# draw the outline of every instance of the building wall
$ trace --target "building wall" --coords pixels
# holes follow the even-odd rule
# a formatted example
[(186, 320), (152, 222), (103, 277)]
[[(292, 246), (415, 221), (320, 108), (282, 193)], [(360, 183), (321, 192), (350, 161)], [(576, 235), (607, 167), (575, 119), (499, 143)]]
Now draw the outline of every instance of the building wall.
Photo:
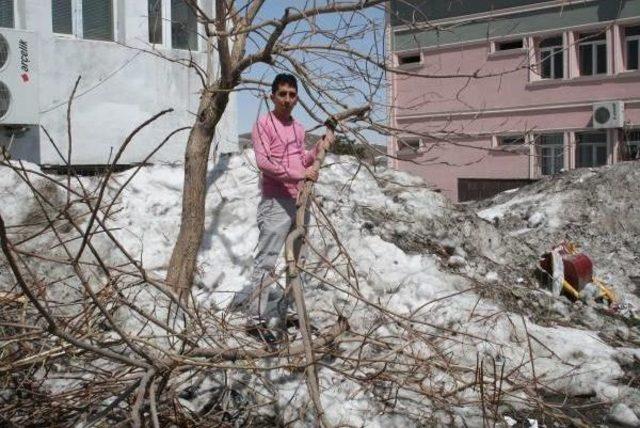
[(423, 177), (436, 188), (452, 199), (457, 201), (458, 195), (458, 178), (502, 178), (506, 177), (515, 178), (529, 178), (529, 165), (528, 152), (492, 150), (491, 138), (479, 138), (459, 139), (432, 144), (424, 153), (414, 156), (400, 156), (407, 159), (398, 163), (400, 169)]
[[(549, 106), (617, 99), (625, 100), (640, 98), (638, 87), (640, 74), (635, 72), (596, 76), (587, 76), (570, 79), (538, 80), (530, 81), (528, 52), (523, 50), (505, 55), (489, 53), (489, 42), (469, 46), (424, 50), (424, 67), (411, 68), (410, 72), (434, 75), (433, 79), (410, 76), (397, 76), (396, 103), (398, 107), (398, 118), (430, 114), (443, 114), (462, 112), (479, 112), (498, 109), (537, 108), (545, 109)], [(474, 73), (478, 73), (479, 78), (470, 78)]]
[[(503, 37), (545, 32), (564, 27), (574, 27), (598, 24), (605, 25), (614, 21), (638, 17), (640, 6), (640, 0), (568, 0), (530, 1), (507, 0), (500, 3), (512, 3), (515, 7), (507, 8), (503, 7), (489, 12), (466, 16), (452, 16), (437, 22), (396, 25), (394, 29), (393, 49), (397, 52), (408, 50), (482, 41)], [(462, 5), (470, 2), (445, 2), (448, 8)], [(402, 4), (405, 0), (391, 2)], [(483, 0), (477, 0), (473, 2), (482, 4)]]
[(437, 21), (445, 19), (489, 12), (501, 10), (502, 9), (525, 6), (537, 3), (548, 3), (550, 0), (484, 0), (462, 1), (444, 1), (422, 0), (403, 0), (391, 2), (390, 13), (391, 22), (394, 26), (401, 25), (413, 22)]
[[(488, 22), (458, 23), (448, 36), (452, 41), (458, 35), (464, 42), (441, 45), (425, 42), (434, 39), (434, 31), (414, 34), (424, 45), (418, 49), (396, 50), (392, 60), (401, 72), (391, 76), (392, 110), (391, 124), (400, 130), (398, 137), (389, 141), (389, 152), (395, 156), (401, 140), (421, 136), (422, 147), (414, 154), (401, 156), (393, 163), (396, 167), (422, 176), (454, 200), (458, 199), (457, 179), (466, 178), (534, 179), (541, 177), (539, 148), (531, 143), (535, 135), (560, 132), (564, 137), (564, 169), (574, 168), (576, 164), (576, 132), (593, 130), (592, 111), (594, 102), (617, 100), (625, 102), (625, 127), (640, 127), (640, 72), (624, 70), (624, 54), (620, 37), (623, 26), (640, 23), (640, 2), (632, 0), (621, 3), (623, 13), (631, 3), (637, 5), (636, 15), (604, 24), (598, 20), (585, 24), (584, 17), (599, 11), (602, 19), (610, 17), (611, 2), (597, 1), (583, 2), (592, 9), (581, 11), (573, 22), (564, 10), (562, 24), (549, 28), (552, 19), (541, 32), (512, 31), (524, 40), (523, 48), (510, 51), (496, 51), (496, 43), (505, 39), (486, 37), (475, 41), (464, 29), (465, 25), (490, 25), (494, 28), (502, 28), (506, 19), (518, 29), (537, 28), (539, 15), (551, 13), (550, 9), (527, 12), (528, 16), (537, 16), (533, 21), (520, 13), (520, 21), (508, 15)], [(575, 39), (568, 40), (578, 31), (603, 31), (608, 41), (608, 75), (578, 76), (578, 59)], [(537, 69), (537, 44), (540, 39), (557, 35), (566, 37), (564, 79), (541, 79)], [(621, 135), (619, 131), (607, 131), (608, 144), (607, 163), (617, 162)], [(520, 147), (500, 146), (500, 137), (520, 134), (525, 144)], [(401, 55), (421, 55), (422, 63), (401, 65), (398, 60)], [(395, 45), (402, 43), (406, 48), (405, 29), (400, 28), (395, 34)]]
[[(51, 2), (39, 0), (20, 0), (17, 10), (16, 28), (38, 33), (38, 42), (40, 123), (49, 133), (62, 153), (67, 154), (67, 103), (77, 77), (82, 77), (72, 106), (72, 164), (102, 164), (112, 159), (127, 135), (143, 122), (164, 109), (175, 109), (146, 128), (135, 137), (124, 154), (121, 163), (141, 162), (169, 133), (178, 128), (192, 125), (199, 101), (200, 79), (194, 71), (162, 57), (172, 60), (191, 57), (206, 69), (207, 55), (202, 51), (193, 53), (159, 47), (153, 51), (148, 43), (147, 2), (115, 0), (116, 17), (115, 42), (84, 40), (71, 35), (60, 35), (52, 33), (51, 14)], [(40, 164), (64, 164), (43, 131), (39, 135), (39, 154), (24, 149), (32, 145), (33, 132), (26, 134), (15, 142), (13, 152)], [(233, 95), (227, 111), (219, 125), (216, 140), (226, 152), (237, 148), (236, 111), (235, 98)], [(155, 162), (183, 160), (188, 130), (175, 135), (150, 161)], [(212, 2), (203, 2), (203, 6), (213, 10)], [(212, 65), (215, 69), (217, 61), (214, 57)]]

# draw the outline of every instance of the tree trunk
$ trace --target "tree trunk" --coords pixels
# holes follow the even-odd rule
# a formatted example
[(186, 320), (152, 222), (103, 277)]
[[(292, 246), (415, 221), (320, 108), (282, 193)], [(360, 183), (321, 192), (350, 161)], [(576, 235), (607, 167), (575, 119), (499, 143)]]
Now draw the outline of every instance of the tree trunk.
[(186, 148), (184, 171), (184, 180), (181, 221), (179, 233), (169, 264), (166, 281), (178, 292), (181, 297), (186, 296), (192, 284), (197, 260), (197, 256), (202, 240), (204, 225), (207, 167), (212, 140), (218, 123), (227, 105), (229, 97), (226, 91), (213, 94), (209, 93), (202, 96), (199, 109), (198, 118), (190, 133)]

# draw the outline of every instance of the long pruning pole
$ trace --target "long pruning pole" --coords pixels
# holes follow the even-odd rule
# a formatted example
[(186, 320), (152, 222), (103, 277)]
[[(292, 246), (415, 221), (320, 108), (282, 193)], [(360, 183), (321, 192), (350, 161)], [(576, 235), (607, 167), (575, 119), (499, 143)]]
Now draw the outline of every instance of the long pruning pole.
[[(306, 179), (298, 196), (295, 223), (295, 228), (288, 234), (285, 245), (285, 257), (287, 264), (287, 278), (286, 282), (287, 292), (291, 292), (293, 295), (299, 319), (299, 326), (304, 347), (306, 364), (305, 371), (307, 387), (316, 411), (318, 419), (322, 426), (327, 427), (331, 426), (324, 413), (320, 397), (320, 391), (312, 345), (309, 319), (302, 290), (299, 266), (299, 259), (303, 249), (307, 226), (307, 213), (311, 200), (311, 196), (314, 184), (314, 180)], [(325, 121), (328, 130), (322, 138), (324, 143), (330, 142), (326, 145), (319, 142), (320, 146), (312, 168), (319, 172), (326, 155), (326, 148), (335, 141), (335, 129), (339, 121), (343, 120), (352, 116), (361, 116), (369, 110), (371, 106), (366, 106), (347, 110)], [(301, 239), (301, 245), (295, 245)]]

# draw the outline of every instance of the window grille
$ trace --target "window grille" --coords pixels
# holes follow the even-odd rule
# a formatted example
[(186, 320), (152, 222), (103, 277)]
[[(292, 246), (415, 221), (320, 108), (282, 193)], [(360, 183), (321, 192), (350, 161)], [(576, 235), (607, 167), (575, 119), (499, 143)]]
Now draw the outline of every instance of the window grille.
[(14, 28), (14, 0), (0, 0), (0, 27), (10, 28)]
[(113, 4), (111, 0), (82, 0), (82, 16), (83, 38), (94, 40), (106, 40), (110, 41), (114, 40)]
[(51, 0), (52, 16), (52, 28), (54, 33), (65, 34), (73, 34), (72, 16), (72, 0)]
[(576, 167), (596, 167), (608, 164), (607, 163), (607, 137), (606, 132), (583, 132), (581, 133), (576, 133), (577, 148), (576, 159)]

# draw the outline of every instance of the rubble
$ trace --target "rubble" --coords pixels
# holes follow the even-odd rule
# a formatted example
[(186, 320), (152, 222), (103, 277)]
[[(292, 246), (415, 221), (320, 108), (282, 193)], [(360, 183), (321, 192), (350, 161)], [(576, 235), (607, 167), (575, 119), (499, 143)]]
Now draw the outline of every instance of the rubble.
[[(576, 169), (557, 176), (543, 178), (535, 183), (512, 192), (502, 193), (491, 199), (467, 205), (478, 212), (479, 216), (492, 223), (499, 218), (498, 229), (530, 247), (543, 251), (564, 240), (575, 242), (595, 261), (595, 274), (614, 286), (625, 299), (636, 307), (640, 307), (640, 286), (634, 278), (640, 277), (640, 200), (638, 196), (638, 184), (640, 180), (640, 162), (633, 161), (597, 168)], [(535, 226), (529, 222), (535, 215)]]

